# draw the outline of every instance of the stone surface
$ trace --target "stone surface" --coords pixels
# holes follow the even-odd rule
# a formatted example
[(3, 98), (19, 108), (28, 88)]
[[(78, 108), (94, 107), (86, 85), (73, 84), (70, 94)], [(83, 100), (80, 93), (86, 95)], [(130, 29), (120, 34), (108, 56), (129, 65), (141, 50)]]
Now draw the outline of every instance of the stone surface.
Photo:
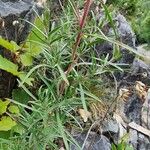
[(139, 132), (139, 137), (137, 142), (138, 144), (138, 149), (141, 150), (149, 150), (150, 148), (150, 138), (147, 137), (140, 133)]
[(138, 97), (136, 94), (133, 94), (129, 99), (124, 108), (124, 112), (129, 121), (130, 122), (134, 121), (135, 123), (140, 124), (141, 122), (141, 114), (142, 106), (142, 102)]
[[(110, 142), (105, 136), (97, 134), (98, 133), (92, 132), (91, 132), (88, 137), (88, 138), (85, 143), (85, 145), (83, 149), (84, 150), (89, 150), (87, 149), (94, 150), (111, 150), (111, 146)], [(76, 137), (75, 138), (79, 145), (82, 147), (83, 144), (87, 134), (85, 133), (81, 133), (83, 134), (80, 134)], [(74, 146), (76, 145), (71, 145), (71, 146), (70, 150), (78, 150), (78, 147)]]
[[(136, 50), (135, 43), (135, 35), (130, 25), (124, 16), (119, 13), (117, 14), (113, 14), (112, 17), (114, 23), (116, 34), (115, 34), (114, 30), (111, 26), (111, 24), (105, 17), (104, 12), (101, 12), (98, 17), (101, 22), (103, 21), (104, 23), (103, 27), (102, 25), (102, 30), (103, 32), (106, 36), (118, 41), (119, 41), (131, 47)], [(129, 69), (131, 64), (133, 63), (135, 56), (136, 55), (123, 47), (119, 47), (121, 57), (112, 61), (122, 64), (127, 64), (125, 65), (120, 66), (125, 69)], [(105, 41), (104, 41), (99, 44), (96, 45), (95, 50), (96, 53), (98, 57), (106, 57), (109, 53), (109, 58), (110, 60), (113, 56), (113, 52), (114, 46), (112, 43)], [(117, 80), (120, 81), (126, 74), (126, 72), (122, 73), (118, 72), (116, 72), (114, 73)]]
[(21, 0), (23, 1), (17, 0), (1, 0), (0, 3), (0, 13), (2, 17), (3, 17), (7, 16), (11, 14), (12, 15), (20, 15), (22, 12), (29, 11), (32, 6), (33, 6), (33, 2), (35, 1), (31, 0)]
[(141, 116), (141, 118), (142, 126), (150, 130), (150, 88), (147, 93), (147, 96), (145, 101), (142, 107)]
[[(116, 14), (112, 17), (116, 27), (116, 31), (117, 35), (116, 35), (119, 41), (131, 47), (135, 48), (135, 37), (134, 33), (131, 28), (131, 27), (124, 16), (120, 14)], [(102, 44), (97, 44), (96, 48), (95, 49), (99, 56), (105, 55), (105, 54), (109, 53), (110, 57), (112, 57), (113, 51), (113, 45), (114, 44), (106, 42), (100, 43)], [(130, 53), (129, 51), (124, 48), (120, 48), (120, 49), (122, 56), (120, 61), (118, 62), (125, 63), (129, 64), (132, 63), (134, 58), (134, 54)], [(113, 28), (111, 27), (109, 21), (107, 24), (106, 22), (102, 29), (103, 33), (107, 36), (115, 39), (115, 34)], [(99, 20), (103, 20), (104, 16), (103, 11), (99, 16)]]
[(103, 121), (102, 125), (101, 129), (102, 128), (103, 133), (110, 132), (108, 133), (117, 134), (119, 130), (119, 129), (117, 121), (112, 119), (108, 119), (110, 120)]
[(138, 143), (138, 132), (137, 131), (133, 129), (129, 129), (129, 143), (135, 148), (133, 149), (137, 149)]

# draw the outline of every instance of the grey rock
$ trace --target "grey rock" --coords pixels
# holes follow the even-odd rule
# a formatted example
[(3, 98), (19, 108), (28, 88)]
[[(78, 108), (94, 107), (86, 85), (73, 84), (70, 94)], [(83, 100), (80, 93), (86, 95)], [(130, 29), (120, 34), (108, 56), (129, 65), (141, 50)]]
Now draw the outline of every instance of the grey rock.
[(103, 133), (104, 133), (108, 132), (113, 134), (117, 134), (119, 130), (119, 127), (117, 121), (115, 120), (109, 119), (111, 120), (107, 120), (102, 123), (102, 128), (101, 126)]
[[(113, 22), (114, 20), (116, 35), (115, 33), (109, 22), (110, 21), (105, 21), (108, 19), (102, 19), (104, 18), (104, 14), (102, 11), (99, 16), (100, 17), (99, 20), (103, 20), (104, 24), (102, 27), (102, 30), (104, 34), (108, 37), (110, 37), (115, 40), (116, 39), (125, 44), (131, 47), (136, 50), (135, 43), (136, 38), (134, 33), (130, 25), (124, 16), (120, 14), (116, 14), (112, 15)], [(130, 65), (133, 63), (135, 56), (136, 55), (125, 48), (124, 47), (120, 47), (120, 51), (121, 57), (116, 60), (115, 60), (120, 66), (121, 67), (125, 69), (130, 69)], [(109, 42), (105, 41), (102, 42), (96, 45), (95, 50), (98, 57), (106, 57), (109, 53), (109, 58), (107, 59), (111, 59), (113, 56), (113, 44)], [(125, 75), (126, 77), (126, 72), (122, 73), (115, 72), (115, 76), (118, 81), (120, 81)], [(122, 64), (124, 64), (124, 65), (120, 65)]]
[(148, 129), (150, 129), (150, 88), (147, 93), (147, 97), (142, 107), (141, 116), (141, 118), (142, 126)]
[(35, 1), (31, 0), (20, 0), (22, 1), (18, 0), (1, 0), (0, 3), (0, 16), (3, 17), (7, 16), (11, 14), (12, 15), (20, 15), (22, 12), (29, 11), (33, 5), (33, 2)]
[(130, 98), (129, 96), (129, 99), (126, 103), (126, 105), (124, 105), (124, 112), (129, 121), (130, 122), (134, 121), (135, 123), (140, 124), (141, 124), (141, 116), (142, 104), (143, 104), (141, 100), (140, 100), (136, 94), (137, 93), (133, 94)]
[[(92, 132), (91, 132), (88, 137), (88, 139), (87, 139), (84, 147), (83, 150), (89, 150), (87, 149), (92, 150), (111, 150), (111, 145), (109, 140), (105, 136), (97, 134), (98, 133)], [(86, 137), (86, 133), (81, 133), (83, 134), (80, 134), (76, 137), (75, 138), (79, 145), (82, 147), (83, 144)], [(70, 150), (78, 150), (79, 148), (77, 146), (73, 145), (71, 145)]]
[[(117, 15), (112, 16), (113, 20), (116, 25), (116, 30), (118, 38), (118, 40), (127, 45), (131, 47), (135, 48), (135, 36), (134, 32), (133, 32), (131, 27), (124, 16), (120, 14), (115, 14)], [(110, 57), (112, 57), (113, 51), (113, 44), (108, 42), (104, 42), (97, 45), (95, 49), (96, 51), (99, 55), (100, 56), (104, 55), (109, 54)], [(122, 56), (120, 62), (123, 63), (131, 64), (133, 62), (134, 58), (134, 54), (133, 54), (124, 48), (122, 48), (120, 49)], [(103, 27), (102, 30), (105, 35), (109, 37), (115, 38), (115, 34), (113, 28), (111, 27), (109, 21), (108, 23), (106, 22)], [(103, 11), (99, 16), (100, 17), (99, 20), (103, 19), (104, 17)]]
[(135, 47), (135, 36), (134, 32), (133, 32), (131, 27), (130, 24), (129, 24), (124, 16), (120, 14), (118, 14), (115, 19), (117, 22), (117, 26), (118, 34), (121, 39), (121, 40), (123, 43), (129, 45), (127, 46)]
[(135, 148), (133, 149), (137, 149), (138, 143), (138, 132), (136, 130), (130, 129), (129, 132), (129, 144), (130, 144)]
[(150, 150), (150, 138), (149, 138), (144, 135), (140, 133), (139, 132), (138, 145), (138, 149), (141, 150)]
[(134, 59), (134, 61), (131, 67), (131, 69), (129, 73), (128, 72), (128, 77), (126, 77), (126, 81), (131, 82), (140, 81), (146, 84), (146, 85), (150, 85), (150, 66), (143, 61), (139, 59)]
[[(42, 8), (35, 3), (34, 4), (34, 0), (26, 0), (2, 1), (0, 0), (0, 26), (1, 26), (0, 30), (0, 34), (1, 36), (10, 40), (17, 41), (15, 42), (19, 43), (25, 40), (29, 33), (31, 29), (31, 24), (28, 22), (33, 22), (36, 15), (36, 13), (42, 12), (41, 11)], [(15, 25), (14, 22), (17, 22)]]

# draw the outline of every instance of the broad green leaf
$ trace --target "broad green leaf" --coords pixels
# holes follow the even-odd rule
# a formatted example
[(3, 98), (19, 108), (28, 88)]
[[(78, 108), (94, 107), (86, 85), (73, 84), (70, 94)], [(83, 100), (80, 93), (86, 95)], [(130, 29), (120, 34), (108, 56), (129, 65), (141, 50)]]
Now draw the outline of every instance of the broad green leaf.
[(18, 124), (12, 128), (12, 131), (16, 133), (19, 133), (21, 136), (25, 131), (26, 130), (22, 127), (24, 126), (22, 126)]
[(32, 65), (33, 61), (33, 57), (28, 53), (23, 53), (25, 54), (20, 55), (21, 62), (24, 66), (28, 66)]
[(14, 99), (14, 100), (19, 102), (23, 104), (27, 104), (29, 100), (31, 100), (30, 96), (28, 95), (26, 91), (20, 88), (18, 89), (14, 89), (12, 93), (12, 99)]
[(18, 46), (16, 42), (12, 41), (10, 41), (10, 42), (4, 39), (0, 36), (0, 45), (5, 48), (13, 52), (15, 52), (21, 48), (22, 47)]
[(0, 115), (1, 115), (6, 112), (7, 107), (10, 102), (9, 100), (2, 101), (0, 98)]
[(41, 18), (36, 18), (36, 19), (33, 26), (32, 31), (28, 38), (30, 40), (36, 41), (40, 41), (40, 42), (44, 40), (46, 36), (43, 31), (44, 31), (44, 27), (43, 22), (39, 19)]
[(11, 133), (9, 132), (11, 131), (0, 131), (0, 138), (7, 139), (9, 139)]
[(20, 75), (19, 74), (18, 70), (18, 66), (5, 58), (3, 58), (0, 54), (0, 69), (4, 70), (16, 76)]
[(8, 116), (2, 116), (2, 117), (0, 121), (0, 131), (7, 131), (11, 129), (12, 127), (16, 125), (16, 122), (13, 120)]
[[(4, 70), (14, 75), (15, 76), (19, 77), (21, 80), (24, 80), (24, 79), (26, 75), (24, 72), (18, 72), (18, 66), (10, 61), (4, 58), (0, 55), (0, 69)], [(25, 80), (25, 84), (26, 82), (28, 85), (32, 85), (32, 81), (35, 80), (33, 78), (29, 78)]]
[(19, 108), (18, 107), (14, 105), (10, 105), (8, 108), (9, 112), (15, 114), (19, 114)]
[(40, 54), (42, 50), (42, 46), (39, 44), (31, 42), (28, 42), (26, 43), (28, 48), (26, 48), (26, 51), (32, 56), (36, 56)]

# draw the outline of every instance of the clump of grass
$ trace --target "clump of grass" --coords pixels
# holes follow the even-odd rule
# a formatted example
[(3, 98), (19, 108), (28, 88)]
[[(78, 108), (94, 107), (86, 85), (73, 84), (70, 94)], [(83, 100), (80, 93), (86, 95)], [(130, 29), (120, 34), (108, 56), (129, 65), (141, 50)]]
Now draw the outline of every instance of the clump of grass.
[[(23, 104), (14, 100), (13, 102), (19, 105), (21, 110), (21, 115), (18, 121), (22, 128), (20, 133), (11, 133), (11, 135), (8, 139), (0, 138), (1, 148), (20, 150), (23, 149), (57, 149), (62, 146), (69, 150), (71, 144), (75, 144), (80, 150), (80, 147), (71, 134), (72, 129), (76, 129), (81, 132), (84, 131), (83, 122), (77, 111), (80, 107), (88, 112), (91, 101), (100, 101), (102, 104), (105, 99), (102, 98), (104, 92), (108, 96), (104, 86), (109, 87), (110, 83), (107, 84), (106, 79), (102, 78), (103, 73), (107, 73), (113, 74), (114, 69), (122, 69), (110, 61), (107, 57), (103, 59), (99, 58), (95, 55), (94, 48), (95, 44), (102, 39), (128, 48), (120, 43), (110, 39), (105, 36), (97, 24), (93, 13), (93, 20), (91, 21), (87, 19), (92, 1), (93, 0), (86, 0), (84, 7), (83, 13), (80, 17), (74, 2), (70, 1), (67, 7), (63, 9), (63, 14), (58, 22), (51, 20), (50, 11), (47, 7), (43, 16), (38, 18), (38, 23), (33, 30), (33, 32), (29, 38), (29, 42), (35, 42), (41, 46), (43, 51), (39, 58), (37, 63), (35, 60), (35, 65), (28, 73), (25, 80), (32, 75), (33, 77), (37, 79), (37, 85), (35, 82), (34, 92), (23, 83), (25, 82), (19, 82), (19, 86), (26, 91), (26, 92), (31, 98), (28, 104)], [(111, 17), (105, 6), (105, 10), (111, 21)], [(98, 85), (96, 89), (98, 91), (91, 91), (94, 86)], [(112, 97), (107, 97), (107, 100), (111, 100)], [(60, 140), (62, 144), (57, 144)]]

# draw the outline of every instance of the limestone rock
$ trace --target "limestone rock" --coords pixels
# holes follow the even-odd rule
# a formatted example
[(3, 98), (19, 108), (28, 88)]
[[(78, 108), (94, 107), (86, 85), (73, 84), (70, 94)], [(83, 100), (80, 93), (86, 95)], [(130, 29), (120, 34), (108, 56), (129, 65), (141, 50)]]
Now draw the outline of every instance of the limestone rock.
[[(91, 132), (88, 137), (85, 143), (85, 145), (83, 149), (84, 150), (90, 149), (91, 150), (111, 150), (111, 145), (109, 140), (105, 136), (97, 134), (98, 133), (92, 132)], [(80, 134), (76, 137), (75, 138), (79, 145), (82, 147), (83, 144), (87, 134), (85, 133), (81, 133), (83, 134)], [(74, 145), (71, 145), (71, 146), (70, 150), (78, 150), (78, 147)]]

